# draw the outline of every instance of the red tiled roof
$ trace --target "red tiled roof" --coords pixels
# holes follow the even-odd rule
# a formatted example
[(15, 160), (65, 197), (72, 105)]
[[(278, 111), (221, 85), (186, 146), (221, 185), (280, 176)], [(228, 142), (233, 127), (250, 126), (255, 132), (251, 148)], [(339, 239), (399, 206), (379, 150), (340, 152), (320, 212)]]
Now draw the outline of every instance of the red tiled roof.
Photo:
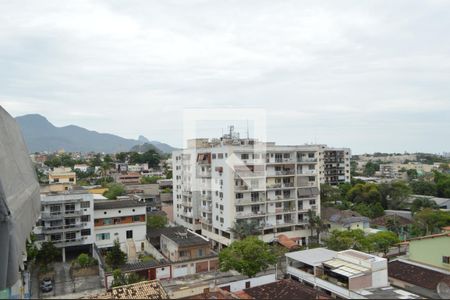
[(287, 235), (281, 234), (277, 236), (278, 240), (278, 244), (279, 243), (283, 246), (289, 249), (293, 249), (300, 246), (291, 239), (286, 236)]
[[(246, 289), (244, 290), (245, 294), (255, 299), (312, 299), (331, 299), (328, 295), (315, 289), (305, 285), (297, 281), (290, 279), (285, 279), (279, 281), (255, 287)], [(244, 299), (249, 299), (247, 298), (241, 298)]]
[(393, 261), (388, 264), (388, 276), (408, 283), (428, 289), (435, 290), (438, 283), (450, 276), (433, 270), (414, 265), (396, 260), (398, 261)]

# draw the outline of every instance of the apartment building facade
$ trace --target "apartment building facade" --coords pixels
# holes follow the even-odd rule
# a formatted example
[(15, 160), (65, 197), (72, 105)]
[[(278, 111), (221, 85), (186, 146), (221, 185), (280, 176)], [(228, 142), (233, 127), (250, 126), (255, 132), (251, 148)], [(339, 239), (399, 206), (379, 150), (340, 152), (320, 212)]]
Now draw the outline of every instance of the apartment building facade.
[[(211, 239), (216, 246), (229, 245), (234, 239), (231, 229), (236, 223), (252, 221), (260, 231), (262, 239), (268, 242), (275, 240), (281, 232), (289, 237), (300, 237), (299, 244), (306, 244), (309, 235), (307, 214), (310, 209), (320, 215), (320, 195), (321, 172), (326, 169), (323, 167), (326, 145), (279, 146), (274, 143), (265, 143), (250, 139), (240, 139), (230, 135), (217, 139), (197, 139), (188, 141), (187, 149), (174, 151), (172, 156), (173, 168), (173, 187), (174, 221)], [(348, 160), (348, 177), (350, 163)], [(349, 149), (344, 156), (350, 154)]]
[(60, 168), (55, 168), (51, 171), (49, 172), (48, 176), (49, 180), (49, 184), (65, 183), (76, 184), (76, 173), (71, 170), (73, 169), (64, 167), (58, 167)]
[(337, 185), (341, 183), (350, 182), (350, 166), (351, 150), (348, 148), (325, 148), (319, 153), (320, 171), (319, 170), (320, 178), (320, 182), (332, 185)]
[(51, 193), (41, 195), (41, 212), (39, 225), (34, 231), (38, 235), (41, 242), (48, 241), (52, 241), (57, 248), (61, 248), (63, 261), (65, 261), (67, 248), (83, 248), (91, 252), (94, 241), (93, 236), (93, 219), (94, 195), (86, 192), (78, 192), (72, 191), (70, 192)]
[(94, 220), (95, 242), (99, 249), (112, 247), (116, 238), (121, 246), (122, 250), (126, 252), (132, 261), (137, 252), (142, 252), (146, 246), (146, 204), (133, 200), (107, 200), (105, 201), (96, 201), (94, 204)]

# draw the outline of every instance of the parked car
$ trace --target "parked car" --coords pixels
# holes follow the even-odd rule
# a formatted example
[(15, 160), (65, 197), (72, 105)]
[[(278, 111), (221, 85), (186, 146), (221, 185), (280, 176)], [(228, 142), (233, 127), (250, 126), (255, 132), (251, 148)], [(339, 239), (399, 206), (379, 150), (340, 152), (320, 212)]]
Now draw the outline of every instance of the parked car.
[(52, 291), (53, 287), (53, 284), (51, 279), (50, 278), (46, 278), (42, 280), (41, 283), (40, 287), (42, 292), (48, 292)]

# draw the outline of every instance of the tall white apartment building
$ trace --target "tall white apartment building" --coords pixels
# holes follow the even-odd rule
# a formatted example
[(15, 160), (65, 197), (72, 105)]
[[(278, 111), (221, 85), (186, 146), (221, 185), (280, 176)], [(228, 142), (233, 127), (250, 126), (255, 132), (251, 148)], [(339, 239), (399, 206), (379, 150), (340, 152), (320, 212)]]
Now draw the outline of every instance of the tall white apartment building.
[(93, 194), (82, 192), (71, 191), (71, 192), (50, 193), (41, 196), (41, 213), (39, 226), (35, 228), (35, 232), (38, 236), (40, 241), (52, 241), (57, 248), (61, 248), (63, 261), (65, 261), (66, 255), (66, 250), (83, 250), (91, 252), (94, 242), (93, 235), (94, 223), (93, 219), (94, 211), (94, 199)]
[(310, 233), (308, 226), (308, 210), (314, 211), (316, 215), (320, 215), (320, 182), (327, 179), (320, 174), (325, 170), (324, 161), (326, 145), (278, 146), (273, 143), (265, 143), (250, 139), (241, 139), (231, 132), (220, 139), (199, 139), (189, 140), (187, 149), (174, 151), (172, 155), (173, 169), (173, 186), (174, 218), (175, 222), (199, 233), (214, 241), (215, 246), (228, 245), (232, 242), (234, 237), (230, 229), (237, 223), (252, 220), (258, 225), (262, 239), (268, 242), (273, 241), (281, 233), (292, 238), (297, 238), (300, 244), (306, 244)]
[(337, 185), (341, 183), (350, 182), (351, 179), (350, 174), (350, 166), (351, 150), (348, 148), (323, 148), (319, 154), (320, 172), (320, 182), (332, 185)]

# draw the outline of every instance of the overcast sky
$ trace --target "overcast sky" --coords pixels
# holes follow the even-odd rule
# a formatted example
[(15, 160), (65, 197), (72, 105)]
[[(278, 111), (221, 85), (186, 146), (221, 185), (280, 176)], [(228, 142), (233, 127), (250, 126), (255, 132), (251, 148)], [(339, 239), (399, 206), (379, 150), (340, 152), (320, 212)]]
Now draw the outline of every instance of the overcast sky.
[[(391, 1), (298, 1), (245, 1), (204, 1), (198, 0), (124, 1), (15, 1), (0, 1), (0, 104), (14, 116), (32, 113), (42, 114), (57, 126), (72, 124), (133, 139), (141, 135), (180, 147), (183, 139), (183, 113), (184, 109), (207, 108), (263, 109), (267, 115), (267, 139), (283, 144), (325, 143), (332, 146), (350, 146), (354, 153), (381, 151), (450, 151), (450, 1)], [(222, 122), (208, 128), (220, 135)]]

